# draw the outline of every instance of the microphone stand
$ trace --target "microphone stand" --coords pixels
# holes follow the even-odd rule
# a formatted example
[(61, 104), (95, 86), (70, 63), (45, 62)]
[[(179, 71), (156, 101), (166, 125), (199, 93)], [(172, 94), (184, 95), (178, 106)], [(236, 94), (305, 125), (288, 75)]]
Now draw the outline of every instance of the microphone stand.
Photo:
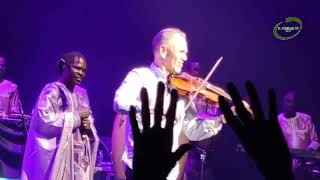
[(206, 157), (206, 150), (205, 150), (201, 148), (197, 147), (197, 150), (200, 151), (200, 155), (201, 165), (201, 169), (200, 180), (203, 180), (204, 166), (205, 161)]
[(21, 101), (19, 99), (19, 107), (21, 115), (21, 119), (24, 127), (24, 132), (26, 136), (28, 133), (28, 129), (29, 131), (28, 125), (26, 121), (28, 120), (24, 119), (24, 113)]

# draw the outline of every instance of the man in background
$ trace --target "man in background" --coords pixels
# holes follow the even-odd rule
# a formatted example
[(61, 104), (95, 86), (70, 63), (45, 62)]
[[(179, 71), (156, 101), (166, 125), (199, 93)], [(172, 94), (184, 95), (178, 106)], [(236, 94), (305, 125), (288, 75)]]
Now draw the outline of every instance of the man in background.
[[(285, 94), (283, 101), (283, 112), (278, 115), (278, 120), (285, 138), (288, 145), (290, 149), (311, 150), (318, 150), (319, 146), (318, 138), (314, 124), (310, 115), (306, 114), (307, 113), (298, 112), (296, 108), (297, 100), (295, 91), (290, 91)], [(303, 162), (296, 159), (294, 159), (292, 164), (294, 172), (298, 172), (298, 168), (303, 168)]]
[(19, 97), (18, 90), (18, 86), (14, 83), (8, 80), (4, 79), (4, 78), (6, 71), (6, 60), (4, 56), (0, 55), (0, 116), (4, 117), (8, 117), (11, 115), (16, 114), (20, 114), (22, 109), (21, 108), (21, 103)]
[(4, 78), (6, 71), (7, 61), (4, 56), (0, 54), (0, 143), (0, 177), (7, 178), (19, 178), (21, 173), (21, 168), (23, 153), (25, 142), (25, 129), (21, 114), (22, 112), (22, 108), (18, 92), (18, 86), (14, 83)]

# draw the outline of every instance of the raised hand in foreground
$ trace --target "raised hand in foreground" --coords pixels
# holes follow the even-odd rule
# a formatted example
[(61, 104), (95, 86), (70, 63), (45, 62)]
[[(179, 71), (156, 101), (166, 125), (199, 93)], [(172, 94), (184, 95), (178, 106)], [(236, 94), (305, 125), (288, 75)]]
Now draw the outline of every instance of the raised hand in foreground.
[(269, 90), (269, 119), (265, 118), (263, 110), (261, 106), (259, 98), (253, 83), (248, 81), (245, 85), (250, 99), (253, 115), (247, 111), (242, 102), (242, 99), (237, 89), (234, 84), (230, 83), (227, 84), (227, 88), (230, 95), (235, 106), (237, 116), (234, 115), (226, 99), (220, 96), (219, 99), (219, 105), (227, 121), (243, 145), (248, 154), (255, 162), (262, 175), (271, 180), (277, 179), (286, 180), (293, 179), (293, 175), (291, 169), (291, 159), (289, 150), (277, 120), (277, 109), (276, 96), (274, 90)]
[(147, 90), (142, 87), (141, 94), (141, 103), (142, 101), (141, 113), (143, 128), (142, 132), (140, 131), (136, 117), (136, 109), (132, 106), (131, 106), (129, 115), (132, 128), (134, 143), (133, 173), (133, 178), (136, 180), (165, 180), (167, 176), (178, 160), (182, 157), (184, 153), (191, 149), (191, 144), (183, 144), (174, 152), (172, 152), (173, 132), (177, 100), (178, 100), (178, 95), (176, 90), (172, 90), (170, 104), (167, 112), (164, 116), (166, 117), (166, 123), (165, 128), (160, 127), (163, 115), (163, 109), (164, 93), (165, 87), (163, 83), (159, 81), (158, 87), (156, 103), (154, 111), (154, 126), (150, 128), (150, 114), (148, 96)]

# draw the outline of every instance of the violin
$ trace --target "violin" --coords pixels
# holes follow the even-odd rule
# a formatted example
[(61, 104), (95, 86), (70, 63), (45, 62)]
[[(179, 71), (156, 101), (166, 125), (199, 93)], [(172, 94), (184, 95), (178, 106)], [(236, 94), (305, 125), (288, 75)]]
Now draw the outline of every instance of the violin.
[(217, 107), (218, 107), (218, 99), (219, 95), (223, 96), (227, 99), (231, 101), (231, 98), (223, 89), (208, 83), (209, 78), (211, 77), (213, 73), (221, 62), (223, 58), (224, 57), (220, 57), (207, 75), (205, 79), (203, 80), (200, 78), (196, 78), (186, 73), (182, 73), (182, 75), (180, 76), (174, 76), (172, 75), (168, 77), (169, 87), (172, 87), (177, 89), (181, 96), (182, 95), (189, 95), (189, 101), (184, 109), (188, 109), (188, 108), (196, 97), (200, 97), (210, 101), (208, 102), (210, 102)]
[[(185, 109), (189, 109), (188, 108), (192, 103), (195, 98), (201, 98), (208, 102), (208, 103), (213, 105), (215, 107), (219, 107), (219, 103), (218, 102), (219, 96), (222, 96), (231, 102), (232, 102), (232, 97), (221, 88), (212, 84), (208, 83), (208, 80), (216, 69), (224, 57), (220, 57), (207, 75), (205, 79), (198, 78), (186, 73), (182, 73), (179, 75), (169, 75), (168, 78), (168, 85), (170, 88), (174, 88), (177, 90), (178, 94), (183, 96), (187, 96), (189, 97), (189, 101), (186, 106)], [(249, 105), (246, 101), (242, 101), (247, 110), (250, 114), (253, 114), (251, 109)]]
[[(168, 84), (170, 88), (172, 88), (176, 89), (179, 95), (183, 96), (187, 96), (189, 97), (194, 95), (198, 91), (196, 97), (202, 99), (216, 107), (218, 107), (218, 96), (222, 96), (231, 101), (231, 96), (227, 93), (221, 88), (217, 86), (207, 82), (204, 82), (204, 80), (198, 77), (195, 77), (187, 73), (182, 73), (178, 75), (169, 75), (168, 78)], [(200, 86), (203, 84), (202, 88)]]

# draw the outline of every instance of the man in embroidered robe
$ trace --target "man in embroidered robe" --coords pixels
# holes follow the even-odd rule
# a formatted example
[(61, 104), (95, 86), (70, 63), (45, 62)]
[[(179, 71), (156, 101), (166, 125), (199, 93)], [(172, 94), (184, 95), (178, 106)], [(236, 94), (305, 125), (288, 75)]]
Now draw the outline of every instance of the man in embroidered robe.
[(31, 180), (35, 179), (67, 180), (92, 180), (93, 176), (98, 143), (98, 139), (92, 115), (88, 97), (86, 90), (78, 86), (85, 76), (87, 68), (86, 60), (82, 54), (77, 52), (66, 53), (59, 61), (58, 64), (59, 80), (55, 82), (47, 84), (42, 91), (34, 108), (32, 116), (23, 163), (22, 175), (21, 179), (27, 179)]

